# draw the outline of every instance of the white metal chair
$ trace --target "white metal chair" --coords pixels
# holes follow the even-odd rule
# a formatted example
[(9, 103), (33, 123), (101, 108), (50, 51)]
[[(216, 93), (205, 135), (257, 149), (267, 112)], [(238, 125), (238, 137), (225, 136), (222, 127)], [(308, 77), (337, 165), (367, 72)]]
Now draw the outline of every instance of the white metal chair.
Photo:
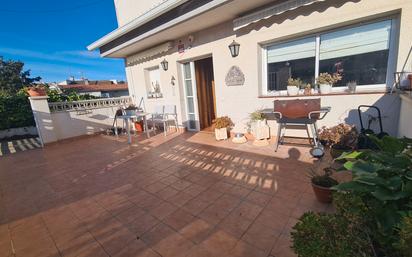
[(160, 106), (155, 106), (155, 110), (153, 114), (152, 115), (152, 125), (154, 129), (157, 123), (158, 124), (163, 124), (164, 134), (166, 137), (170, 122), (173, 122), (175, 126), (177, 133), (178, 129), (177, 113), (176, 106), (174, 105), (162, 105)]

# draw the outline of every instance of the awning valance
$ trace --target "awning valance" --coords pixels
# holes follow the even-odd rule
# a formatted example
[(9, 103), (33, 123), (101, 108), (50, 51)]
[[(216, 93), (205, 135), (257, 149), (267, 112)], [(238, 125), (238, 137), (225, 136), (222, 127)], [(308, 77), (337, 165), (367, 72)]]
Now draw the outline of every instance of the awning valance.
[(166, 52), (173, 48), (173, 43), (174, 42), (170, 41), (154, 47), (139, 53), (129, 56), (126, 61), (127, 65), (132, 65), (146, 60)]
[(252, 13), (238, 18), (234, 20), (234, 30), (237, 30), (264, 19), (267, 19), (273, 16), (281, 14), (287, 11), (293, 10), (300, 7), (312, 4), (318, 2), (327, 1), (325, 0), (290, 0), (283, 2)]

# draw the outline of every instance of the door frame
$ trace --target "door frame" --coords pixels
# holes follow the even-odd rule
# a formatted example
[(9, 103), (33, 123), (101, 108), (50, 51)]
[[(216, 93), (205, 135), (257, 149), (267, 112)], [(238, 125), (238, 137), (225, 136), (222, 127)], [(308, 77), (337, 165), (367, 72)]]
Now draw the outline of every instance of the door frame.
[[(200, 131), (199, 110), (198, 106), (197, 91), (197, 87), (195, 71), (195, 67), (194, 60), (190, 61), (189, 61), (181, 63), (182, 76), (183, 84), (184, 97), (186, 116), (187, 122), (187, 127), (188, 131)], [(192, 88), (192, 95), (194, 107), (194, 113), (189, 112), (187, 91), (186, 88), (186, 84), (185, 71), (185, 67), (183, 67), (187, 64), (191, 65), (190, 66), (190, 71), (191, 75), (190, 77)], [(190, 114), (194, 114), (195, 118), (195, 128), (190, 128), (190, 120), (189, 116)]]
[[(188, 121), (187, 127), (188, 131), (200, 131), (200, 127), (199, 108), (197, 96), (197, 84), (196, 80), (195, 61), (201, 60), (203, 59), (212, 58), (212, 62), (213, 60), (213, 55), (211, 54), (207, 54), (179, 61), (181, 72), (182, 83), (184, 95), (183, 94), (187, 123)], [(194, 98), (195, 120), (196, 128), (194, 129), (190, 129), (189, 126), (189, 120), (190, 122), (189, 115), (186, 87), (185, 82), (185, 76), (184, 65), (188, 63), (190, 63), (190, 67), (192, 84), (193, 98)], [(213, 76), (215, 79), (214, 69), (213, 67), (212, 72), (213, 72)], [(216, 105), (215, 107), (215, 115), (216, 113)], [(216, 95), (213, 96), (216, 98)], [(213, 100), (216, 101), (216, 99)]]

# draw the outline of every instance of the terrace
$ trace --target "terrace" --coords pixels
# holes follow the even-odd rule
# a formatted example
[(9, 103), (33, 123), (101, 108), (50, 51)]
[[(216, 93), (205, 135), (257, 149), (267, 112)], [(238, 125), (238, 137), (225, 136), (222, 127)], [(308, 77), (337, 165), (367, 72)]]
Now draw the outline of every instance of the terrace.
[(279, 256), (295, 256), (290, 248), (290, 229), (305, 211), (332, 211), (331, 205), (317, 203), (305, 171), (314, 164), (308, 153), (309, 148), (291, 145), (282, 146), (276, 154), (273, 150), (273, 146), (257, 148), (250, 144), (236, 145), (228, 141), (218, 142), (208, 133), (175, 133), (164, 137), (160, 134), (149, 139), (141, 135), (135, 137), (132, 145), (126, 144), (126, 138), (101, 135), (80, 138), (58, 142), (41, 149), (36, 149), (2, 157), (0, 171), (0, 251), (8, 256), (40, 256), (44, 257), (67, 256)]

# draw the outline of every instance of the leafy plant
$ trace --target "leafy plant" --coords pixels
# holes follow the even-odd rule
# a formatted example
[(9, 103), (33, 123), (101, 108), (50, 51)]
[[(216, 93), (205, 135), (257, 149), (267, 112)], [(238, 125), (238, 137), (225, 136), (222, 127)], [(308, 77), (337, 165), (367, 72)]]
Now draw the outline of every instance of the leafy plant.
[(332, 85), (332, 86), (337, 82), (341, 80), (342, 80), (342, 76), (340, 74), (336, 73), (332, 74), (332, 75), (328, 73), (321, 73), (316, 80), (317, 82), (317, 84), (325, 84)]
[(255, 111), (249, 115), (250, 121), (250, 122), (254, 122), (264, 120), (266, 119), (265, 115), (262, 110), (257, 110)]
[(35, 124), (29, 100), (26, 92), (23, 89), (15, 94), (11, 95), (7, 93), (5, 94), (0, 94), (0, 130), (3, 130), (13, 128), (25, 127), (30, 126), (34, 126)]
[(97, 99), (100, 98), (89, 94), (79, 94), (74, 90), (65, 90), (61, 93), (57, 92), (59, 91), (47, 89), (46, 91), (49, 98), (48, 99), (49, 102), (68, 102), (79, 101)]
[(292, 86), (300, 88), (303, 84), (302, 80), (300, 78), (292, 79), (294, 78), (289, 78), (288, 81), (288, 86)]
[(319, 140), (326, 146), (330, 147), (334, 146), (341, 149), (355, 149), (357, 145), (359, 134), (355, 126), (341, 123), (341, 124), (328, 128), (323, 126), (319, 131)]
[(304, 214), (293, 228), (293, 232), (291, 234), (293, 241), (292, 249), (297, 253), (299, 257), (328, 257), (332, 256), (347, 257), (360, 257), (373, 256), (368, 237), (365, 233), (343, 216), (338, 214), (323, 214), (325, 213), (316, 214), (312, 212), (309, 212)]
[(397, 227), (397, 228), (399, 235), (399, 241), (395, 242), (394, 246), (403, 256), (408, 257), (412, 257), (412, 215), (410, 214), (408, 215), (403, 217), (401, 222)]
[(137, 110), (138, 108), (133, 104), (128, 105), (125, 109), (126, 110)]
[(217, 129), (226, 128), (230, 128), (234, 126), (234, 125), (231, 119), (227, 116), (223, 116), (223, 117), (216, 118), (213, 122), (215, 128)]
[(333, 173), (333, 169), (329, 167), (323, 169), (324, 173), (322, 174), (321, 174), (317, 171), (314, 169), (310, 169), (309, 174), (312, 183), (319, 186), (328, 188), (338, 185), (338, 181), (331, 177)]
[(392, 137), (386, 136), (380, 139), (374, 136), (369, 136), (379, 150), (367, 150), (362, 152), (357, 151), (343, 155), (337, 159), (346, 161), (343, 168), (352, 171), (353, 181), (342, 183), (334, 187), (338, 191), (352, 194), (360, 197), (369, 210), (367, 215), (372, 218), (369, 224), (370, 235), (375, 245), (376, 251), (385, 256), (392, 256), (393, 252), (398, 254), (395, 256), (402, 256), (400, 252), (401, 247), (395, 248), (400, 238), (400, 234), (399, 227), (402, 222), (404, 214), (412, 212), (412, 168), (411, 139), (397, 139)]

